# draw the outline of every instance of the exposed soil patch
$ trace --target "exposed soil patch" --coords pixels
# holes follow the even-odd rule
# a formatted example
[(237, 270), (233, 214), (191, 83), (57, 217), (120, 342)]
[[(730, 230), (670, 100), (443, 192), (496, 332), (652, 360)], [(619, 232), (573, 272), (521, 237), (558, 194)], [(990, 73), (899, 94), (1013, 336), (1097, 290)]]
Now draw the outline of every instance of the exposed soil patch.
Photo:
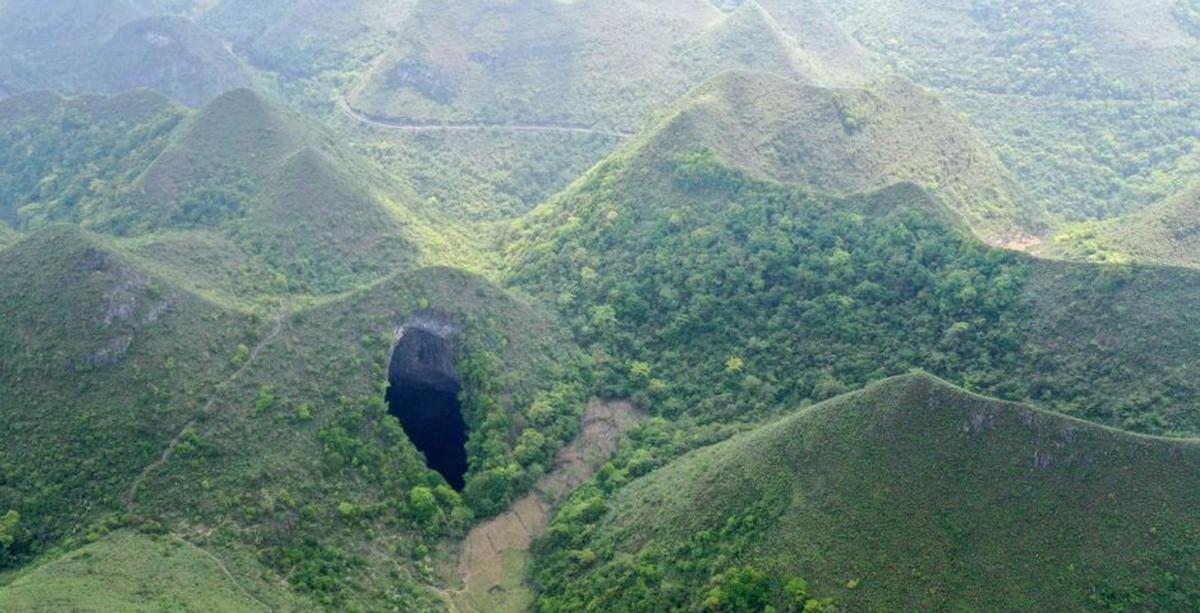
[(582, 431), (574, 441), (560, 451), (553, 470), (538, 481), (530, 494), (514, 503), (508, 511), (477, 526), (468, 533), (458, 557), (458, 573), (463, 581), (461, 589), (445, 594), (452, 610), (467, 612), (488, 612), (525, 611), (533, 596), (523, 582), (530, 544), (547, 529), (550, 507), (562, 501), (577, 487), (590, 478), (616, 451), (622, 435), (636, 425), (642, 416), (628, 403), (594, 401), (586, 407)]

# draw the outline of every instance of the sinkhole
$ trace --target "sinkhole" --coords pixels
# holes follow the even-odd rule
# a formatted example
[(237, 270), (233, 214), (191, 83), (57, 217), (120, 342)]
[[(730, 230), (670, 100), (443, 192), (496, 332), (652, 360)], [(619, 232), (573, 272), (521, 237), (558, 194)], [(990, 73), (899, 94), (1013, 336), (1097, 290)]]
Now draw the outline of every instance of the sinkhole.
[(461, 386), (455, 370), (455, 354), (452, 339), (453, 327), (437, 319), (424, 318), (400, 328), (389, 368), (389, 384), (386, 397), (390, 414), (397, 418), (414, 446), (424, 454), (428, 467), (442, 475), (450, 486), (462, 491), (467, 465), (466, 445), (467, 431), (458, 397)]

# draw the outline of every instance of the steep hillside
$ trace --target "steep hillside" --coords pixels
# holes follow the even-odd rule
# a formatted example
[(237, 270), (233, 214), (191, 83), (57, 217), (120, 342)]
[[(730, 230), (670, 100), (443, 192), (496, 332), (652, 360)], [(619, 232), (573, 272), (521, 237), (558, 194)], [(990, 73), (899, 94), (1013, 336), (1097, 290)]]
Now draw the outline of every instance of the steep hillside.
[(955, 212), (911, 183), (859, 196), (831, 197), (807, 188), (759, 179), (728, 167), (713, 150), (699, 149), (668, 157), (636, 147), (608, 159), (517, 227), (509, 243), (509, 282), (557, 305), (595, 356), (611, 395), (632, 394), (666, 418), (688, 415), (708, 421), (743, 420), (832, 395), (918, 367), (978, 391), (1149, 433), (1200, 433), (1200, 406), (1196, 402), (1200, 332), (1185, 305), (1197, 299), (1200, 278), (1186, 270), (1049, 262), (986, 246), (970, 235)]
[(0, 150), (6, 153), (0, 157), (0, 218), (17, 228), (30, 229), (56, 222), (68, 222), (86, 225), (103, 224), (109, 212), (97, 204), (116, 199), (124, 187), (132, 183), (165, 148), (172, 133), (186, 114), (160, 95), (142, 90), (112, 97), (88, 96), (67, 99), (45, 92), (22, 94), (0, 102)]
[(395, 176), (405, 177), (433, 217), (447, 222), (513, 220), (564, 189), (589, 168), (611, 153), (623, 139), (620, 135), (546, 131), (468, 130), (421, 131), (399, 130), (355, 121), (342, 116), (338, 124), (360, 152)]
[(1139, 213), (1106, 221), (1069, 227), (1056, 236), (1054, 241), (1044, 246), (1041, 251), (1049, 255), (1103, 262), (1123, 263), (1134, 262), (1200, 268), (1200, 229), (1197, 220), (1200, 215), (1200, 187), (1192, 187), (1151, 208)]
[(646, 149), (656, 160), (701, 146), (714, 150), (725, 163), (766, 179), (807, 185), (819, 191), (844, 194), (875, 190), (899, 182), (912, 182), (923, 186), (961, 215), (980, 237), (998, 242), (1045, 230), (1043, 215), (999, 161), (959, 118), (935, 96), (899, 79), (883, 81), (861, 90), (816, 88), (762, 73), (732, 72), (717, 77), (688, 96), (674, 116), (657, 129)]
[(841, 27), (821, 0), (751, 0), (748, 4), (755, 4), (793, 44), (802, 49), (804, 54), (812, 58), (820, 58), (820, 62), (810, 62), (809, 67), (818, 77), (817, 82), (829, 85), (847, 85), (859, 83), (866, 79), (877, 79), (885, 74), (880, 62), (847, 33)]
[(243, 317), (228, 313), (158, 277), (100, 238), (63, 225), (34, 233), (0, 254), (0, 383), (6, 391), (0, 401), (0, 435), (6, 442), (0, 453), (3, 481), (0, 485), (0, 508), (16, 510), (22, 518), (18, 544), (1, 555), (23, 557), (53, 543), (84, 536), (99, 519), (121, 511), (122, 491), (195, 413), (204, 411), (205, 397), (230, 369), (234, 350), (252, 329)]
[(116, 93), (139, 87), (152, 88), (186, 104), (199, 106), (231, 88), (248, 85), (251, 79), (237, 59), (214, 34), (186, 18), (166, 15), (132, 1), (100, 2), (92, 0), (56, 0), (49, 2), (22, 0), (8, 0), (0, 5), (0, 46), (15, 62), (0, 70), (0, 81), (19, 91), (47, 88), (71, 94), (90, 92)]
[(64, 99), (48, 94), (25, 94), (0, 103), (0, 146), (26, 155), (6, 156), (0, 174), (9, 179), (0, 193), (0, 217), (23, 231), (62, 221), (122, 237), (160, 273), (215, 300), (247, 306), (289, 296), (322, 295), (346, 291), (398, 271), (430, 264), (477, 265), (479, 256), (448, 223), (435, 227), (412, 190), (337, 143), (331, 131), (249, 90), (238, 89), (221, 96), (195, 114), (168, 103), (165, 98), (143, 91), (111, 98), (91, 97)]
[[(461, 533), (475, 517), (496, 513), (540, 476), (558, 448), (575, 434), (585, 399), (575, 346), (551, 316), (471, 274), (439, 267), (408, 272), (310, 309), (263, 318), (231, 312), (195, 296), (104, 239), (69, 226), (53, 226), (0, 251), (0, 333), (1, 435), (7, 443), (0, 452), (0, 516), (15, 541), (0, 546), (0, 568), (6, 569), (101, 539), (102, 544), (25, 576), (5, 575), (0, 602), (20, 603), (52, 589), (65, 603), (89, 584), (68, 581), (57, 569), (78, 567), (94, 557), (113, 584), (110, 596), (134, 608), (168, 598), (191, 603), (195, 576), (211, 576), (208, 559), (224, 565), (251, 597), (278, 606), (307, 597), (325, 607), (435, 609), (438, 597), (420, 584), (436, 581), (428, 574), (429, 553), (440, 539)], [(422, 320), (456, 330), (450, 364), (457, 364), (471, 466), (461, 495), (428, 467), (384, 402), (399, 330)], [(166, 564), (180, 573), (180, 583), (168, 586), (129, 561), (154, 546), (141, 537), (103, 540), (110, 530), (130, 526), (149, 534), (167, 533), (184, 549), (167, 548)], [(206, 596), (220, 601), (231, 594), (222, 587)], [(216, 557), (187, 552), (194, 545)]]
[[(405, 610), (436, 609), (439, 600), (421, 584), (437, 582), (429, 573), (430, 551), (445, 537), (461, 534), (474, 517), (495, 514), (539, 477), (559, 446), (576, 432), (585, 397), (576, 380), (577, 356), (569, 338), (551, 317), (473, 275), (436, 267), (399, 275), (368, 288), (263, 326), (276, 330), (239, 377), (223, 388), (211, 415), (183, 430), (180, 449), (148, 475), (137, 497), (137, 511), (179, 534), (194, 535), (200, 545), (224, 551), (250, 550), (294, 589), (333, 609), (395, 607)], [(471, 466), (460, 494), (429, 468), (389, 410), (385, 398), (398, 331), (425, 320), (459, 330), (455, 340), (464, 421), (471, 435), (466, 449)], [(524, 430), (536, 425), (538, 435), (534, 444)]]
[[(768, 70), (803, 80), (825, 79), (854, 82), (861, 77), (844, 68), (826, 70), (820, 52), (839, 49), (839, 44), (817, 40), (803, 47), (755, 2), (746, 3), (727, 14), (702, 0), (674, 0), (652, 6), (626, 1), (618, 8), (593, 2), (559, 3), (524, 1), (504, 5), (481, 1), (446, 6), (436, 2), (419, 2), (406, 26), (403, 45), (392, 50), (348, 102), (366, 115), (413, 123), (515, 124), (633, 130), (643, 126), (655, 111), (706, 79), (730, 67)], [(827, 32), (833, 38), (837, 28), (812, 28), (810, 33)]]
[(846, 31), (916, 82), (941, 92), (956, 109), (966, 112), (1045, 208), (1072, 220), (1104, 218), (1141, 209), (1192, 182), (1199, 168), (1196, 163), (1200, 48), (1192, 0), (1121, 0), (1056, 2), (981, 0), (932, 3), (922, 0), (856, 0), (825, 3)]
[[(83, 612), (124, 611), (134, 612), (172, 610), (230, 612), (281, 610), (301, 610), (314, 606), (276, 588), (259, 585), (250, 569), (237, 568), (238, 578), (227, 574), (221, 562), (195, 546), (178, 538), (152, 537), (121, 530), (39, 567), (6, 586), (0, 586), (0, 609), (41, 613), (66, 610)], [(246, 590), (239, 582), (253, 582), (254, 594)]]
[(770, 602), (779, 610), (797, 610), (808, 599), (830, 599), (848, 610), (968, 609), (1185, 610), (1200, 597), (1200, 576), (1195, 565), (1200, 524), (1193, 510), (1199, 502), (1200, 443), (1135, 436), (1031, 408), (978, 397), (924, 374), (885, 380), (683, 457), (605, 498), (600, 489), (580, 493), (559, 515), (544, 542), (535, 580), (542, 591), (539, 610), (620, 610), (646, 607), (656, 610), (758, 610)]

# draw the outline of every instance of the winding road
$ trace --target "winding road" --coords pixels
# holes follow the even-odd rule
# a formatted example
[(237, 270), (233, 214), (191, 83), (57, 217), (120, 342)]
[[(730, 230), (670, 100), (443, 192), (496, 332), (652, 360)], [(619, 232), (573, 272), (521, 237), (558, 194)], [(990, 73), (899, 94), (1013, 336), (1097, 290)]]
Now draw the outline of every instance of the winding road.
[(337, 105), (341, 113), (350, 120), (382, 129), (413, 132), (456, 131), (485, 131), (489, 130), (534, 133), (567, 133), (606, 136), (611, 138), (624, 139), (633, 136), (632, 132), (598, 129), (572, 125), (546, 123), (524, 124), (491, 123), (475, 122), (451, 123), (426, 123), (368, 115), (354, 108), (344, 96), (339, 96)]

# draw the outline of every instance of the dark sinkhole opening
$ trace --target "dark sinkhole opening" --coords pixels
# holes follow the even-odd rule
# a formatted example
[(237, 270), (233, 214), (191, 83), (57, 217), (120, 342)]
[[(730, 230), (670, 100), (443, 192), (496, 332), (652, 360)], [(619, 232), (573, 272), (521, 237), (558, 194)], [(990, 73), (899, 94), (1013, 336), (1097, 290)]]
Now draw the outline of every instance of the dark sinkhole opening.
[(449, 338), (433, 331), (407, 325), (402, 331), (393, 354), (389, 370), (389, 385), (386, 397), (390, 414), (397, 417), (410, 440), (424, 454), (429, 468), (441, 474), (450, 486), (457, 490), (463, 490), (467, 463), (466, 449), (467, 431), (458, 396), (461, 387), (455, 371), (453, 344)]

